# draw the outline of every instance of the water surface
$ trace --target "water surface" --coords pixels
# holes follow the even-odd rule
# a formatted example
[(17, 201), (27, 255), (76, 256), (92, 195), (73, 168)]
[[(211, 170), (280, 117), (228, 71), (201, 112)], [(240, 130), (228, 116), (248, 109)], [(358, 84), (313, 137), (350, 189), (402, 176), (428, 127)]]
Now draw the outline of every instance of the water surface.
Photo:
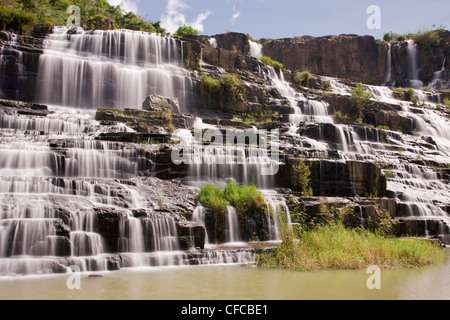
[(412, 270), (381, 270), (381, 290), (368, 290), (366, 283), (369, 276), (365, 271), (329, 271), (305, 273), (276, 270), (259, 269), (254, 267), (232, 266), (178, 267), (160, 268), (128, 269), (115, 272), (100, 273), (101, 277), (87, 277), (91, 274), (81, 274), (81, 290), (68, 290), (66, 283), (69, 275), (62, 275), (35, 277), (0, 278), (0, 299), (6, 300), (15, 299), (29, 300), (38, 299), (53, 300), (76, 299), (99, 300), (137, 300), (274, 300), (345, 299), (367, 300), (386, 299), (390, 300), (433, 299), (450, 299), (450, 258), (444, 264)]

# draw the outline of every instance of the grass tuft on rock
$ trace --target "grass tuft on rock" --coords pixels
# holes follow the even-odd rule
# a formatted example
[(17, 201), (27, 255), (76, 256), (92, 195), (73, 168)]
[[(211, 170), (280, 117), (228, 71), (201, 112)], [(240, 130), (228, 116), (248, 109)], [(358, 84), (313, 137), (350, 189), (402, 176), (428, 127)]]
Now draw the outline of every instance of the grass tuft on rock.
[(341, 221), (335, 221), (311, 230), (300, 230), (296, 236), (289, 229), (282, 232), (283, 241), (278, 248), (261, 252), (258, 256), (257, 262), (258, 266), (266, 268), (288, 269), (294, 271), (345, 270), (353, 270), (366, 269), (373, 264), (383, 269), (415, 268), (444, 262), (444, 252), (439, 246), (426, 240), (411, 238), (398, 238), (391, 236), (387, 236), (377, 232), (372, 232), (361, 228), (355, 229), (346, 228)]

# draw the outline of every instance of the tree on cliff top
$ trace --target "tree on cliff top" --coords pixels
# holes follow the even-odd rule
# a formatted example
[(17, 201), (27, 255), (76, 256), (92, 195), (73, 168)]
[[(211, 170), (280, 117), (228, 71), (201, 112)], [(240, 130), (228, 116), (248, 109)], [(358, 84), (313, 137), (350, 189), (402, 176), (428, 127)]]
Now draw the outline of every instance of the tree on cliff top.
[[(45, 26), (49, 33), (55, 25), (65, 25), (68, 17), (67, 8), (71, 5), (77, 5), (80, 9), (82, 22), (91, 19), (114, 21), (115, 28), (162, 33), (166, 33), (166, 30), (161, 27), (159, 22), (154, 23), (146, 20), (131, 12), (125, 14), (120, 6), (112, 6), (105, 0), (0, 0), (0, 27), (4, 30), (12, 30), (17, 33), (25, 35), (30, 35), (35, 24), (40, 24)], [(96, 23), (87, 25), (96, 26)]]
[(178, 37), (182, 37), (188, 35), (193, 35), (197, 36), (199, 35), (199, 31), (191, 26), (182, 25), (184, 26), (180, 26), (174, 34), (174, 36)]

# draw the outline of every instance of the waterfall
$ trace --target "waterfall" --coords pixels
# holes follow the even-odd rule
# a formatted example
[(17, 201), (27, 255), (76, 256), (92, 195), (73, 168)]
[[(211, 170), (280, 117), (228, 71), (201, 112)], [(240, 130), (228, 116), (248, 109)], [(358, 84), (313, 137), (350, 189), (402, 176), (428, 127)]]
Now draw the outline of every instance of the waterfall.
[(407, 42), (408, 72), (407, 76), (410, 86), (414, 88), (422, 88), (424, 83), (419, 80), (419, 65), (418, 67), (419, 59), (419, 54), (418, 45), (412, 40), (408, 40)]
[(165, 96), (178, 98), (180, 105), (188, 110), (192, 105), (195, 89), (195, 83), (189, 72), (182, 67), (183, 61), (182, 54), (178, 48), (183, 46), (176, 38), (141, 32), (122, 30), (100, 31), (79, 31), (74, 34), (67, 34), (67, 28), (57, 27), (47, 40), (44, 52), (40, 57), (39, 63), (38, 84), (39, 101), (45, 104), (75, 107), (87, 109), (98, 108), (140, 108), (145, 98), (150, 94), (157, 94)]
[(389, 83), (393, 80), (392, 73), (392, 45), (390, 44), (388, 44), (388, 50), (386, 60), (386, 71), (385, 84)]
[(241, 241), (240, 230), (240, 226), (237, 212), (236, 208), (235, 208), (231, 206), (227, 206), (226, 224), (225, 227), (225, 241), (229, 243), (230, 242), (237, 242)]
[(208, 232), (205, 221), (206, 217), (206, 210), (203, 206), (199, 205), (198, 205), (193, 212), (192, 221), (201, 225), (205, 228), (205, 246), (209, 245), (209, 239)]
[(438, 91), (450, 90), (450, 84), (449, 73), (446, 69), (446, 67), (447, 57), (445, 57), (443, 61), (443, 64), (441, 70), (434, 72), (433, 77), (433, 79), (429, 85), (430, 89), (435, 90), (433, 91)]
[(284, 73), (280, 70), (278, 74), (272, 66), (268, 66), (268, 76), (272, 84), (283, 98), (287, 99), (288, 102), (294, 113), (290, 115), (290, 122), (297, 124), (302, 122), (323, 123), (333, 123), (333, 119), (328, 114), (328, 105), (326, 102), (309, 99), (302, 94), (293, 89), (288, 81), (285, 80)]
[(250, 56), (258, 59), (262, 57), (263, 57), (263, 46), (259, 43), (249, 40), (250, 52)]
[(218, 47), (217, 39), (213, 38), (210, 38), (208, 41), (210, 46), (215, 49), (219, 48)]
[(291, 218), (290, 211), (286, 203), (286, 200), (275, 191), (269, 190), (263, 190), (262, 193), (267, 204), (267, 214), (266, 218), (270, 240), (274, 241), (278, 241), (282, 240), (281, 237), (280, 223), (286, 223), (288, 228), (292, 229), (292, 222)]

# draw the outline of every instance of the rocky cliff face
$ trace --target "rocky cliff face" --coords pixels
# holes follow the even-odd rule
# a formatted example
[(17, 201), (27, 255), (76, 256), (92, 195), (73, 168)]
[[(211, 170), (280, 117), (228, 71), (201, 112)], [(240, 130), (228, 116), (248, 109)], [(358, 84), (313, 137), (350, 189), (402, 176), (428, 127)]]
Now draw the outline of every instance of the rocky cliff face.
[(386, 66), (386, 56), (388, 48), (384, 42), (376, 41), (373, 37), (367, 36), (340, 35), (315, 38), (311, 37), (304, 37), (289, 39), (272, 40), (270, 39), (262, 39), (263, 49), (264, 54), (284, 64), (285, 67), (292, 70), (308, 70), (314, 74), (348, 79), (361, 82), (371, 82), (374, 84), (380, 84), (384, 81)]
[(5, 32), (0, 32), (0, 39), (1, 57), (0, 78), (1, 90), (0, 94), (2, 98), (23, 101), (34, 101), (36, 92), (37, 76), (39, 64), (39, 57), (42, 52), (43, 40), (39, 38), (25, 37), (17, 36), (13, 34)]

